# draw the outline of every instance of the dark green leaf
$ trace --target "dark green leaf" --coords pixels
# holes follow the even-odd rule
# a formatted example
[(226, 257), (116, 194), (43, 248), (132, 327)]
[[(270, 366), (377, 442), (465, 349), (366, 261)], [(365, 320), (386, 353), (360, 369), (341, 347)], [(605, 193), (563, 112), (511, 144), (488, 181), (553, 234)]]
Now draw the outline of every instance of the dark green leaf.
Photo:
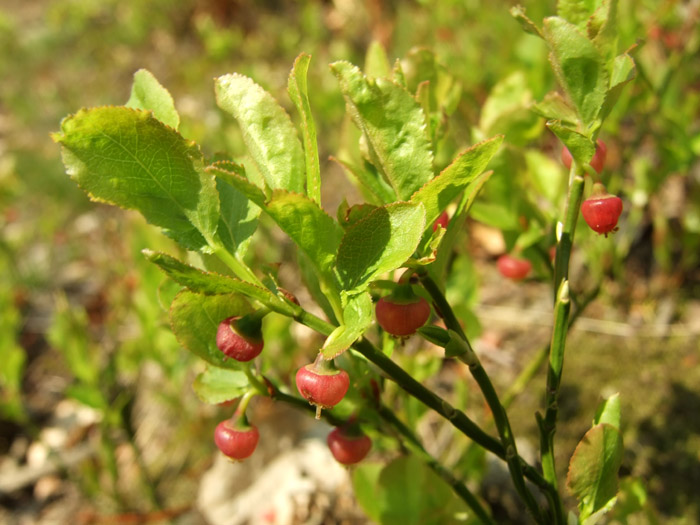
[(265, 191), (252, 182), (247, 179), (245, 169), (241, 166), (231, 162), (218, 162), (205, 168), (205, 170), (228, 184), (247, 197), (251, 201), (259, 207), (263, 207), (266, 199)]
[(366, 138), (372, 162), (391, 184), (400, 200), (406, 200), (433, 176), (433, 157), (424, 114), (420, 106), (406, 89), (386, 79), (373, 79), (365, 77), (357, 67), (345, 62), (334, 62), (331, 67), (338, 79), (351, 116)]
[(354, 293), (364, 290), (371, 280), (381, 274), (399, 268), (413, 253), (417, 247), (425, 227), (425, 208), (419, 203), (394, 203), (375, 210), (347, 230), (338, 251), (337, 260), (337, 270), (343, 289), (350, 293)]
[(62, 121), (60, 133), (54, 134), (54, 139), (62, 145), (64, 162), (68, 173), (93, 199), (141, 212), (148, 221), (164, 229), (166, 233), (189, 249), (200, 250), (212, 239), (218, 225), (219, 215), (219, 202), (214, 177), (203, 172), (202, 156), (197, 145), (182, 138), (176, 131), (162, 123), (149, 112), (122, 107), (102, 107), (80, 111)]
[(174, 102), (170, 94), (158, 81), (152, 73), (145, 69), (140, 69), (134, 75), (134, 80), (130, 97), (125, 106), (136, 109), (149, 110), (153, 111), (155, 117), (162, 122), (176, 130), (178, 129), (180, 120), (179, 115), (175, 109)]
[(229, 184), (220, 177), (217, 181), (217, 187), (220, 199), (220, 216), (217, 234), (223, 245), (229, 253), (240, 259), (244, 256), (253, 235), (257, 228), (259, 215), (262, 210), (233, 186)]
[(288, 91), (291, 99), (301, 116), (301, 123), (303, 134), (306, 173), (307, 193), (309, 197), (320, 205), (321, 201), (321, 185), (318, 150), (315, 125), (308, 97), (307, 74), (311, 56), (307, 54), (300, 54), (296, 59), (288, 80)]
[(249, 78), (238, 74), (229, 74), (218, 78), (215, 85), (217, 103), (224, 110), (234, 116), (240, 125), (247, 148), (268, 186), (273, 189), (282, 189), (302, 193), (304, 189), (305, 169), (304, 154), (295, 129), (288, 115), (271, 95)]

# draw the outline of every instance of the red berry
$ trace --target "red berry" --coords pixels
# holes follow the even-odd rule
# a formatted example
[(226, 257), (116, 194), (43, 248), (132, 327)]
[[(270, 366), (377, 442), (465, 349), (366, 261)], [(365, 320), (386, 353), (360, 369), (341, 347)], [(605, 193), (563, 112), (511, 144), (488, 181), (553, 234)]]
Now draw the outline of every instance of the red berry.
[(504, 254), (498, 258), (497, 263), (498, 270), (504, 277), (515, 280), (521, 280), (528, 276), (532, 268), (530, 261), (507, 254)]
[[(595, 169), (597, 173), (601, 173), (604, 167), (607, 154), (607, 148), (604, 142), (600, 138), (597, 141), (597, 147), (593, 157), (590, 162), (591, 167)], [(561, 153), (561, 158), (563, 163), (567, 169), (571, 169), (572, 156), (569, 150), (564, 146)]]
[(327, 442), (330, 450), (335, 459), (340, 463), (346, 465), (354, 464), (363, 460), (371, 449), (372, 443), (371, 439), (367, 436), (363, 434), (354, 435), (341, 428), (336, 428), (330, 432), (327, 438)]
[(410, 336), (416, 332), (416, 330), (425, 324), (430, 316), (430, 305), (424, 298), (416, 296), (404, 300), (392, 296), (380, 298), (376, 306), (376, 317), (379, 324), (385, 331), (392, 335), (400, 337)]
[(228, 457), (235, 460), (242, 460), (248, 458), (254, 451), (258, 443), (259, 437), (259, 433), (257, 427), (253, 426), (241, 428), (236, 428), (233, 421), (229, 419), (219, 423), (216, 428), (214, 436), (215, 443), (222, 453)]
[[(320, 418), (320, 409), (327, 409), (331, 408), (340, 402), (345, 395), (349, 387), (349, 376), (344, 370), (334, 369), (329, 366), (330, 362), (320, 359), (315, 363), (304, 366), (297, 371), (296, 378), (296, 383), (299, 393), (312, 404), (317, 406), (317, 419)], [(319, 363), (325, 363), (320, 366)]]
[(619, 197), (608, 194), (603, 185), (599, 183), (595, 183), (592, 196), (585, 200), (581, 206), (581, 211), (584, 218), (589, 227), (598, 233), (606, 235), (617, 230), (618, 219), (622, 212), (623, 206), (622, 201)]
[(438, 227), (439, 226), (440, 226), (445, 229), (446, 229), (449, 222), (449, 216), (446, 211), (443, 211), (433, 224), (433, 231), (437, 231)]
[(260, 354), (263, 348), (264, 344), (261, 333), (258, 328), (258, 334), (250, 334), (242, 333), (241, 327), (237, 325), (241, 317), (230, 317), (221, 322), (218, 327), (216, 339), (217, 346), (225, 355), (238, 361), (244, 362), (252, 360)]

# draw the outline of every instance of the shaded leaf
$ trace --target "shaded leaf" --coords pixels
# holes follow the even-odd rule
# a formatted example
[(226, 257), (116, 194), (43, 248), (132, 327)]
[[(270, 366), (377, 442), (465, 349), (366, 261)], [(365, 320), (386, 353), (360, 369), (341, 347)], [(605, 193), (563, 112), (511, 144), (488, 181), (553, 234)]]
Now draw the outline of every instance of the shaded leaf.
[(605, 507), (616, 495), (618, 486), (617, 474), (622, 460), (623, 447), (621, 434), (618, 429), (608, 423), (600, 423), (591, 428), (578, 445), (570, 461), (567, 479), (567, 485), (579, 502), (580, 517), (582, 521)]
[(577, 164), (584, 166), (589, 164), (595, 152), (595, 146), (592, 140), (569, 126), (557, 121), (549, 121), (546, 125), (563, 143), (569, 150), (573, 158)]
[(325, 359), (331, 359), (339, 355), (346, 350), (362, 335), (372, 322), (373, 304), (369, 293), (363, 292), (349, 298), (343, 308), (343, 324), (335, 329), (328, 337), (325, 342), (321, 351)]
[(180, 345), (207, 362), (218, 367), (227, 368), (237, 368), (240, 364), (226, 357), (216, 346), (216, 335), (219, 323), (228, 317), (248, 314), (253, 310), (246, 300), (240, 295), (207, 295), (197, 294), (187, 290), (183, 290), (175, 298), (170, 309), (170, 321), (172, 330)]
[(419, 203), (394, 203), (375, 210), (346, 231), (337, 254), (337, 270), (343, 289), (350, 293), (358, 292), (364, 289), (372, 279), (383, 273), (399, 268), (413, 253), (417, 247), (425, 227), (425, 208)]
[(396, 198), (394, 191), (391, 187), (376, 170), (370, 165), (367, 166), (373, 169), (364, 169), (346, 161), (331, 157), (331, 159), (341, 165), (351, 177), (358, 181), (369, 194), (369, 197), (374, 197), (373, 203), (379, 205), (394, 202)]
[(287, 315), (291, 314), (291, 308), (266, 288), (261, 287), (239, 279), (202, 270), (186, 264), (164, 253), (142, 250), (148, 260), (156, 265), (173, 280), (179, 284), (188, 288), (192, 292), (209, 295), (216, 295), (240, 293), (261, 302), (273, 310)]
[(196, 394), (201, 401), (212, 404), (217, 404), (232, 400), (241, 396), (249, 389), (249, 381), (244, 371), (208, 366), (203, 373), (198, 374), (193, 383), (193, 388)]

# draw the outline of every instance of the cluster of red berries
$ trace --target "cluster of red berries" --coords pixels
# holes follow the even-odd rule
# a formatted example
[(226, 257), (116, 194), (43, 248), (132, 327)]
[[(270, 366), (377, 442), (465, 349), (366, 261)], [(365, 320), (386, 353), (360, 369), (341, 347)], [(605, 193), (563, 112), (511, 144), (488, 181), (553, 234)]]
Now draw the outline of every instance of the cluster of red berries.
[[(349, 377), (346, 371), (335, 368), (332, 360), (325, 360), (320, 353), (316, 361), (299, 369), (296, 376), (296, 384), (301, 395), (317, 408), (317, 418), (320, 418), (321, 409), (330, 409), (341, 401), (349, 388)], [(243, 317), (230, 317), (222, 321), (218, 327), (216, 340), (217, 348), (228, 357), (241, 362), (250, 361), (260, 354), (264, 345), (259, 314), (253, 314)], [(245, 406), (240, 405), (233, 417), (219, 423), (215, 429), (214, 441), (221, 452), (234, 461), (241, 461), (252, 455), (259, 441), (259, 433), (257, 427), (249, 424), (245, 416)], [(365, 457), (371, 448), (372, 441), (360, 431), (358, 426), (354, 424), (334, 429), (329, 435), (327, 440), (330, 451), (337, 461), (346, 465), (357, 463)]]

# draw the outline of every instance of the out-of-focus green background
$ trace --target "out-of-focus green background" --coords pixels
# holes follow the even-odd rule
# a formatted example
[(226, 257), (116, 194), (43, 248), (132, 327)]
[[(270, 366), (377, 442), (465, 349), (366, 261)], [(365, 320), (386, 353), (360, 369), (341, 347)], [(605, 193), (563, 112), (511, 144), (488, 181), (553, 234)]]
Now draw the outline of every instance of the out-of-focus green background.
[[(469, 0), (379, 1), (72, 0), (4, 1), (0, 11), (0, 519), (41, 521), (65, 501), (88, 522), (107, 516), (157, 516), (157, 508), (190, 518), (199, 481), (215, 455), (210, 432), (225, 410), (202, 405), (192, 393), (193, 361), (168, 331), (167, 304), (175, 289), (139, 253), (145, 247), (173, 252), (177, 249), (136, 215), (90, 202), (64, 172), (59, 147), (49, 138), (63, 117), (83, 107), (126, 103), (134, 71), (146, 67), (171, 91), (182, 120), (180, 131), (210, 153), (243, 151), (236, 126), (215, 106), (212, 78), (232, 71), (251, 76), (291, 109), (285, 90), (289, 68), (300, 51), (312, 54), (309, 87), (328, 193), (348, 190), (325, 159), (342, 145), (344, 105), (327, 63), (343, 59), (362, 65), (370, 41), (380, 41), (394, 60), (416, 46), (429, 46), (463, 86), (462, 100), (452, 121), (455, 146), (469, 145), (483, 105), (494, 85), (513, 72), (522, 71), (535, 101), (554, 87), (543, 43), (524, 33), (508, 12), (512, 2)], [(698, 1), (620, 0), (621, 49), (635, 45), (639, 76), (624, 94), (602, 135), (609, 143), (610, 190), (625, 196), (627, 223), (603, 253), (604, 292), (574, 336), (567, 365), (560, 437), (564, 459), (590, 422), (591, 409), (603, 393), (622, 391), (627, 454), (622, 472), (645, 481), (649, 500), (640, 522), (699, 523), (700, 515), (696, 489), (700, 480), (698, 329), (700, 314), (700, 90)], [(483, 318), (500, 329), (486, 333), (516, 356), (539, 343), (515, 335), (540, 330), (536, 312), (517, 305), (501, 314), (487, 298), (498, 299), (501, 282), (493, 278), (493, 261), (481, 251), (474, 271), (483, 273)], [(280, 347), (312, 356), (315, 341), (274, 323), (265, 336)], [(541, 399), (525, 394), (514, 407), (516, 429), (534, 436), (534, 411)], [(535, 22), (555, 12), (555, 2), (522, 2)], [(529, 142), (556, 160), (558, 145), (543, 131)], [(267, 243), (265, 260), (286, 260), (285, 246)], [(528, 286), (507, 290), (528, 297)]]

